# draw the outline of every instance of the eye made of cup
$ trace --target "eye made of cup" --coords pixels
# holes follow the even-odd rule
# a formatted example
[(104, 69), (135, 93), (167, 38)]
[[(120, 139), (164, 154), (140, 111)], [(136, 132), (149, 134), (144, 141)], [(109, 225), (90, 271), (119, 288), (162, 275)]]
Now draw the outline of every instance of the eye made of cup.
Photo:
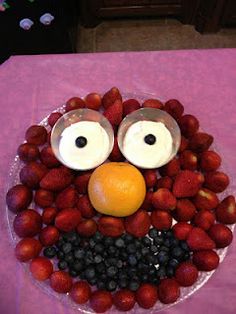
[(124, 118), (118, 130), (118, 144), (121, 151), (128, 161), (141, 168), (150, 169), (161, 167), (170, 161), (177, 153), (180, 143), (181, 137), (181, 133), (177, 123), (169, 114), (162, 110), (151, 108), (143, 108), (133, 112)]
[(85, 170), (92, 169), (103, 163), (107, 159), (111, 152), (113, 147), (114, 141), (113, 129), (108, 120), (103, 115), (96, 111), (88, 109), (77, 109), (69, 112), (60, 118), (52, 129), (51, 140), (52, 148), (56, 156), (63, 164), (72, 169), (79, 170)]

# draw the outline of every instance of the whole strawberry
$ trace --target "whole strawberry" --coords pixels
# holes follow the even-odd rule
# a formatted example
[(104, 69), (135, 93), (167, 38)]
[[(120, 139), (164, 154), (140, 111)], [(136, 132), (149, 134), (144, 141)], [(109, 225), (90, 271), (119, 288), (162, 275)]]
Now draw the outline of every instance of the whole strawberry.
[(197, 227), (193, 227), (191, 231), (189, 233), (187, 239), (187, 243), (190, 248), (192, 251), (203, 250), (208, 250), (213, 249), (215, 248), (215, 244), (214, 242), (207, 234), (203, 229)]
[(53, 290), (59, 293), (66, 293), (70, 291), (72, 287), (72, 279), (68, 273), (63, 271), (55, 271), (50, 277), (50, 285)]
[(205, 250), (203, 251), (198, 251), (193, 253), (192, 261), (200, 271), (211, 271), (217, 268), (219, 264), (219, 257), (215, 251), (211, 250)]
[(136, 292), (136, 300), (140, 307), (147, 309), (152, 308), (158, 299), (157, 287), (154, 285), (147, 283), (143, 283)]
[(123, 289), (114, 293), (113, 298), (113, 302), (116, 308), (121, 311), (129, 311), (134, 307), (135, 303), (135, 293), (127, 289)]
[(167, 304), (173, 303), (179, 298), (180, 294), (180, 288), (178, 282), (174, 279), (163, 279), (158, 287), (158, 292), (159, 298), (162, 303)]
[(219, 248), (223, 248), (227, 246), (232, 242), (233, 238), (233, 234), (231, 230), (226, 226), (222, 224), (216, 224), (212, 226), (211, 227), (208, 232), (209, 235), (213, 240), (216, 244), (216, 247)]
[(93, 310), (98, 313), (102, 313), (106, 311), (111, 308), (112, 304), (112, 296), (110, 292), (103, 290), (98, 290), (93, 292), (90, 298), (90, 304)]
[(190, 262), (184, 262), (180, 264), (176, 270), (175, 275), (176, 280), (177, 280), (180, 285), (185, 287), (193, 285), (197, 280), (198, 276), (198, 271), (195, 265)]

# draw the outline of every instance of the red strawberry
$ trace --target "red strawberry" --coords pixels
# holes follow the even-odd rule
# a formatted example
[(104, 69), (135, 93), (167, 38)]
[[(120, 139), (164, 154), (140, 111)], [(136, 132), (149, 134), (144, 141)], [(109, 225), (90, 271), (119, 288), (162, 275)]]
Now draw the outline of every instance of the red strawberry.
[(143, 174), (145, 181), (147, 189), (152, 188), (156, 185), (157, 181), (157, 175), (155, 170), (145, 170)]
[(194, 134), (189, 143), (189, 148), (195, 152), (196, 152), (200, 153), (205, 151), (209, 149), (209, 148), (213, 142), (213, 136), (206, 133), (200, 132)]
[(98, 228), (99, 232), (103, 234), (104, 236), (117, 237), (121, 236), (124, 231), (124, 224), (122, 219), (109, 216), (102, 216), (98, 221)]
[(148, 191), (147, 193), (146, 191), (146, 195), (144, 200), (143, 203), (140, 208), (142, 208), (144, 210), (148, 211), (152, 211), (153, 207), (152, 204), (152, 200), (153, 192)]
[(216, 211), (216, 216), (218, 221), (222, 223), (228, 224), (232, 224), (236, 222), (236, 206), (235, 197), (231, 195), (229, 196), (228, 196), (217, 206)]
[(111, 161), (118, 162), (124, 160), (124, 158), (119, 148), (118, 144), (117, 137), (114, 137), (114, 143), (112, 151), (109, 157), (110, 162)]
[(69, 99), (66, 103), (65, 111), (68, 112), (72, 110), (84, 108), (86, 104), (85, 104), (84, 100), (78, 97), (73, 97)]
[(183, 136), (181, 136), (181, 140), (180, 145), (178, 151), (179, 153), (182, 152), (188, 148), (188, 143), (189, 143), (187, 139)]
[(219, 264), (219, 257), (215, 251), (211, 250), (205, 250), (203, 251), (198, 251), (193, 253), (192, 261), (200, 271), (211, 271), (217, 268)]
[(215, 244), (212, 240), (203, 229), (197, 227), (193, 227), (191, 231), (189, 233), (187, 239), (187, 243), (191, 250), (195, 251), (200, 250), (210, 250), (215, 248)]
[(167, 190), (171, 190), (173, 183), (173, 179), (167, 176), (163, 176), (165, 177), (162, 177), (157, 180), (157, 184), (156, 185), (157, 189), (164, 188), (169, 189)]
[(193, 203), (195, 204), (196, 208), (200, 210), (203, 209), (210, 210), (216, 208), (219, 203), (219, 200), (216, 194), (213, 192), (205, 188), (201, 188), (197, 193), (193, 199)]
[(27, 143), (22, 143), (18, 148), (17, 153), (22, 161), (27, 162), (34, 161), (38, 159), (40, 154), (39, 151), (38, 147), (35, 145)]
[(48, 124), (52, 127), (55, 125), (58, 120), (62, 117), (62, 113), (58, 112), (52, 112), (48, 118)]
[(51, 191), (60, 191), (64, 189), (70, 185), (73, 179), (72, 171), (69, 169), (65, 167), (58, 167), (60, 168), (55, 168), (50, 170), (42, 179), (40, 182), (40, 187)]
[(83, 218), (91, 218), (95, 216), (96, 212), (92, 206), (90, 201), (87, 195), (84, 195), (80, 197), (79, 198), (76, 205), (77, 207), (80, 211)]
[(91, 171), (84, 171), (86, 172), (82, 172), (78, 175), (76, 177), (74, 181), (74, 185), (78, 192), (78, 193), (83, 194), (87, 193), (87, 189), (89, 180), (92, 173)]
[(100, 108), (102, 104), (102, 100), (101, 96), (97, 93), (92, 93), (88, 94), (85, 98), (86, 107), (93, 110), (99, 110), (99, 108)]
[(77, 303), (78, 304), (82, 304), (86, 303), (89, 299), (91, 295), (91, 289), (89, 285), (86, 281), (80, 281), (74, 283), (71, 290), (69, 294), (73, 301)]
[(181, 167), (183, 169), (193, 170), (193, 171), (197, 169), (198, 161), (197, 155), (191, 151), (190, 150), (186, 150), (181, 153), (179, 158)]
[(114, 87), (107, 92), (103, 95), (102, 100), (102, 104), (105, 109), (107, 109), (107, 108), (115, 103), (115, 101), (120, 100), (118, 101), (122, 102), (122, 97), (118, 88)]
[(136, 292), (135, 297), (136, 295), (137, 304), (138, 302), (139, 306), (145, 309), (147, 309), (152, 308), (158, 299), (157, 287), (154, 285), (148, 283), (144, 283), (143, 285), (142, 283)]
[(42, 189), (37, 189), (34, 196), (34, 202), (39, 206), (43, 208), (48, 207), (52, 205), (54, 201), (54, 194), (50, 191)]
[(112, 307), (112, 296), (110, 292), (103, 290), (98, 290), (93, 292), (90, 298), (90, 305), (93, 310), (97, 313), (101, 313), (105, 312)]
[(58, 194), (56, 198), (56, 207), (59, 209), (67, 208), (72, 207), (74, 207), (76, 203), (78, 195), (77, 196), (77, 192), (75, 188), (70, 186)]
[(192, 225), (186, 222), (178, 222), (173, 226), (172, 230), (176, 238), (180, 240), (186, 240), (189, 234), (193, 227)]
[(34, 210), (30, 209), (28, 209), (18, 213), (14, 220), (13, 225), (15, 233), (20, 237), (32, 237), (36, 235), (40, 232), (42, 225), (42, 219), (39, 213)]
[(18, 184), (9, 189), (6, 196), (6, 202), (9, 210), (10, 210), (15, 213), (17, 213), (27, 208), (30, 204), (32, 200), (32, 191), (27, 187), (23, 185), (19, 184)]
[(36, 162), (35, 163), (34, 161), (27, 164), (21, 169), (20, 174), (20, 179), (22, 183), (26, 185), (30, 188), (32, 189), (37, 188), (39, 184), (41, 179), (45, 176), (48, 170), (43, 164)]
[(141, 209), (131, 215), (125, 218), (125, 228), (127, 232), (136, 237), (141, 237), (145, 236), (148, 232), (151, 224), (149, 214), (145, 211)]
[(214, 224), (215, 220), (215, 215), (212, 211), (202, 209), (204, 210), (201, 210), (195, 215), (194, 220), (194, 224), (199, 227), (203, 229), (203, 230), (207, 230)]
[(75, 208), (64, 208), (58, 213), (55, 219), (55, 226), (60, 230), (65, 231), (63, 232), (68, 232), (73, 230), (77, 227), (81, 220), (81, 214), (79, 210)]
[(142, 105), (142, 107), (146, 108), (150, 108), (161, 109), (163, 108), (163, 104), (160, 100), (156, 99), (147, 99), (147, 101), (146, 99)]
[(121, 123), (122, 119), (123, 110), (122, 103), (120, 100), (118, 100), (113, 103), (115, 104), (110, 105), (109, 108), (108, 108), (104, 111), (104, 115), (109, 121), (112, 125), (119, 125)]
[(218, 193), (222, 192), (226, 189), (229, 184), (229, 178), (225, 173), (217, 171), (213, 172), (209, 172), (205, 174), (205, 177), (204, 186), (209, 189), (216, 193)]
[(30, 266), (30, 270), (33, 276), (36, 280), (43, 281), (49, 278), (53, 271), (53, 265), (49, 259), (39, 256), (41, 257), (37, 257), (32, 260)]
[(183, 106), (178, 100), (174, 99), (170, 99), (165, 103), (164, 110), (170, 114), (174, 119), (178, 121), (181, 117), (184, 111), (184, 107)]
[(23, 238), (25, 239), (21, 239), (17, 244), (15, 248), (15, 255), (17, 259), (21, 262), (26, 262), (38, 256), (39, 255), (42, 248), (42, 247), (41, 243), (37, 240), (33, 238)]
[(116, 308), (120, 311), (129, 311), (134, 307), (135, 303), (135, 293), (127, 289), (123, 289), (114, 293), (113, 298), (113, 302)]
[(158, 210), (154, 210), (151, 214), (151, 222), (154, 227), (159, 230), (168, 230), (170, 227), (171, 229), (172, 221), (172, 216), (166, 211)]
[(49, 168), (57, 167), (57, 166), (61, 165), (61, 164), (57, 158), (56, 158), (51, 146), (45, 146), (41, 151), (40, 155), (40, 159), (43, 164)]
[(53, 207), (48, 207), (43, 210), (42, 217), (42, 222), (47, 225), (53, 224), (56, 216), (57, 214), (57, 209)]
[(171, 177), (175, 176), (179, 173), (180, 169), (180, 163), (179, 159), (175, 158), (174, 157), (171, 161), (159, 169), (160, 174), (163, 176), (167, 176)]
[(183, 116), (182, 116), (180, 120), (179, 119), (179, 124), (181, 131), (181, 132), (186, 138), (190, 138), (198, 131), (199, 127), (199, 122), (196, 117), (192, 116), (194, 115), (187, 114)]
[(158, 287), (158, 293), (160, 301), (165, 304), (173, 303), (179, 298), (180, 294), (180, 288), (178, 282), (174, 279), (163, 279)]
[(181, 200), (177, 200), (176, 208), (174, 212), (175, 216), (175, 219), (178, 221), (186, 221), (186, 222), (191, 220), (195, 214), (196, 210), (195, 206), (193, 204), (190, 200), (186, 199), (179, 199)]
[(44, 228), (40, 231), (39, 238), (41, 242), (44, 246), (51, 246), (53, 245), (59, 240), (60, 234), (57, 228), (53, 226), (48, 226)]
[(200, 166), (201, 170), (206, 171), (214, 171), (218, 169), (220, 167), (221, 163), (221, 158), (216, 152), (212, 151), (206, 151), (201, 154), (200, 155)]
[(233, 239), (233, 235), (231, 230), (226, 226), (222, 224), (216, 224), (212, 226), (211, 227), (208, 232), (208, 233), (212, 240), (216, 243), (216, 247), (219, 248), (223, 248), (227, 246), (231, 243)]
[(34, 126), (29, 127), (26, 132), (25, 134), (25, 138), (26, 140), (29, 144), (38, 145), (43, 145), (47, 140), (47, 131), (44, 126), (36, 125), (32, 125)]
[(56, 271), (51, 275), (50, 280), (50, 285), (53, 290), (59, 293), (66, 293), (70, 291), (72, 287), (73, 281), (72, 283), (72, 279), (68, 273), (63, 271)]
[(79, 223), (77, 227), (77, 231), (81, 236), (86, 237), (90, 237), (94, 235), (97, 230), (97, 226), (96, 222), (92, 219), (86, 219)]
[(176, 270), (175, 275), (176, 280), (177, 280), (181, 287), (182, 286), (187, 287), (192, 285), (197, 281), (198, 275), (198, 271), (195, 265), (188, 261), (189, 262), (184, 262), (180, 264)]
[(194, 172), (189, 170), (184, 170), (180, 172), (179, 172), (174, 181), (173, 188), (173, 192), (174, 196), (180, 198), (187, 197), (191, 197), (195, 195), (198, 191), (202, 183), (202, 178), (203, 176), (199, 173)]
[(135, 99), (129, 99), (123, 102), (123, 115), (125, 116), (136, 110), (140, 109), (141, 106), (139, 102)]
[(51, 145), (51, 131), (49, 131), (47, 135), (47, 144)]
[(153, 193), (152, 202), (154, 208), (164, 210), (173, 210), (176, 206), (176, 199), (174, 195), (167, 189), (163, 188), (159, 189), (157, 191)]

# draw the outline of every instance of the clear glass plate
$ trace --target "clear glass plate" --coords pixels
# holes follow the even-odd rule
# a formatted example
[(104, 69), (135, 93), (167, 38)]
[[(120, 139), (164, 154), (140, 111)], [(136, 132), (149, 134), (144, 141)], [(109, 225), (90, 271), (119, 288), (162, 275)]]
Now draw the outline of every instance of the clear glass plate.
[[(174, 303), (170, 304), (163, 304), (158, 301), (153, 308), (149, 309), (148, 312), (153, 314), (173, 306), (184, 300), (188, 298), (205, 284), (210, 278), (214, 274), (214, 270), (210, 272), (199, 272), (199, 278), (195, 284), (189, 287), (181, 287), (181, 295), (179, 299)], [(78, 305), (72, 301), (68, 294), (60, 294), (55, 292), (50, 288), (48, 280), (42, 283), (35, 280), (31, 275), (28, 267), (28, 263), (20, 263), (31, 278), (33, 284), (37, 286), (48, 294), (53, 296), (58, 300), (70, 307), (84, 313), (94, 313), (91, 309), (88, 303), (84, 305)], [(8, 183), (6, 187), (6, 191), (13, 186), (20, 182), (19, 177), (19, 173), (24, 163), (20, 161), (18, 156), (16, 156), (9, 171), (9, 176)], [(15, 233), (13, 227), (13, 223), (15, 214), (8, 210), (6, 205), (6, 215), (8, 226), (8, 230), (14, 247), (18, 243), (20, 239)], [(153, 94), (142, 94), (126, 92), (127, 93), (122, 93), (123, 99), (135, 98), (141, 102), (149, 98), (158, 98)], [(222, 165), (220, 169), (228, 174), (230, 178), (230, 184), (229, 188), (225, 191), (219, 194), (220, 200), (230, 194), (234, 194), (236, 190), (234, 186), (233, 181), (227, 171), (227, 168), (224, 164), (224, 159)], [(143, 309), (136, 304), (132, 310), (128, 313), (137, 314), (142, 314), (147, 313), (147, 310)], [(222, 263), (226, 255), (228, 247), (223, 249), (218, 249), (217, 252), (220, 258), (220, 263)], [(47, 121), (49, 115), (38, 124), (45, 126), (48, 130), (49, 129)], [(114, 306), (106, 313), (111, 313), (115, 314), (120, 312)], [(41, 209), (37, 207), (33, 202), (29, 207), (41, 212)], [(64, 113), (64, 105), (54, 110)], [(220, 153), (220, 150), (216, 147), (215, 143), (212, 147), (214, 150)], [(235, 226), (236, 225), (229, 225), (228, 227), (233, 231)]]

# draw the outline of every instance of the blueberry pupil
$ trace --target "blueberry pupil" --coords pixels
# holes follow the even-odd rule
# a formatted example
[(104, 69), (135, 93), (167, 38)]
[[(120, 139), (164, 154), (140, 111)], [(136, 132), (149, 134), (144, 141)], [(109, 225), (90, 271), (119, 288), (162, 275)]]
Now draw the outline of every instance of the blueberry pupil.
[(145, 143), (149, 145), (153, 145), (156, 141), (156, 138), (153, 134), (149, 134), (145, 136), (144, 139)]
[(82, 148), (85, 146), (86, 146), (87, 142), (87, 139), (85, 137), (81, 136), (80, 136), (76, 138), (75, 143), (77, 147)]

